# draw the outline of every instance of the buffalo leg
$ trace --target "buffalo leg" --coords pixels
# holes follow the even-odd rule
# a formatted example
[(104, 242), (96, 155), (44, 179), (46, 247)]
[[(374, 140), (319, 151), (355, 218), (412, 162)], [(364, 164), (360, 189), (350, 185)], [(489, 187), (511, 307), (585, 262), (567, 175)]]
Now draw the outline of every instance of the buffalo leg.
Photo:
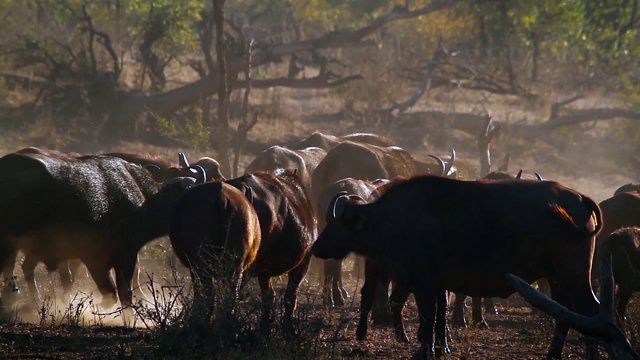
[(324, 304), (333, 307), (344, 306), (344, 300), (339, 288), (339, 283), (341, 280), (341, 276), (342, 260), (328, 259), (330, 260), (324, 260), (324, 279), (323, 294)]
[(622, 323), (625, 319), (626, 309), (633, 292), (629, 287), (620, 286), (616, 295), (616, 309), (619, 323)]
[(38, 289), (37, 284), (35, 278), (35, 269), (38, 263), (38, 259), (34, 257), (29, 254), (26, 254), (22, 266), (21, 265), (23, 272), (32, 300), (43, 301), (43, 299)]
[(380, 266), (376, 263), (367, 259), (365, 267), (365, 278), (363, 286), (361, 289), (361, 293), (360, 316), (356, 333), (357, 340), (365, 340), (368, 329), (368, 317), (373, 305), (377, 288), (379, 285), (379, 280), (382, 275), (383, 277)]
[(194, 294), (193, 305), (193, 314), (192, 321), (204, 323), (208, 323), (211, 319), (214, 309), (214, 297), (213, 278), (210, 272), (202, 269), (190, 268)]
[[(598, 303), (594, 296), (590, 286), (588, 283), (581, 285), (570, 284), (570, 285), (549, 281), (552, 299), (571, 310), (586, 316), (593, 316), (597, 314)], [(567, 321), (556, 320), (556, 324), (553, 338), (552, 339), (550, 349), (547, 355), (547, 359), (560, 359), (562, 350), (570, 327)], [(597, 348), (592, 340), (586, 340), (586, 351), (588, 360), (597, 358)], [(575, 301), (571, 301), (567, 296), (572, 296)]]
[(473, 325), (475, 326), (484, 328), (488, 328), (488, 325), (482, 314), (482, 300), (484, 300), (480, 297), (473, 297), (472, 300), (472, 315)]
[[(432, 289), (424, 288), (414, 293), (414, 294), (420, 318), (420, 328), (418, 332), (419, 341), (421, 345), (419, 351), (414, 355), (414, 359), (425, 359), (428, 355), (434, 353), (434, 343), (433, 339), (434, 331), (434, 327), (436, 316), (436, 299), (438, 294)], [(436, 354), (436, 357), (440, 357), (442, 349), (438, 347), (440, 354)]]
[(0, 237), (0, 255), (1, 259), (0, 263), (5, 284), (2, 293), (2, 306), (7, 307), (12, 306), (18, 300), (19, 290), (16, 283), (16, 278), (14, 274), (14, 270), (17, 254), (17, 250), (15, 250), (8, 239)]
[[(391, 312), (389, 300), (389, 295), (388, 291), (390, 282), (389, 278), (385, 271), (381, 270), (375, 281), (377, 282), (377, 287), (375, 291), (372, 312), (372, 322), (377, 325), (392, 326), (393, 324), (393, 318)], [(369, 265), (369, 258), (365, 262), (365, 283), (367, 278), (366, 272)]]
[(123, 311), (122, 315), (124, 323), (127, 326), (131, 324), (134, 317), (133, 310), (131, 306), (133, 302), (133, 296), (132, 281), (136, 267), (136, 263), (137, 257), (135, 257), (115, 268), (116, 281), (118, 293)]
[(297, 305), (297, 291), (300, 285), (307, 273), (309, 267), (310, 257), (310, 253), (302, 263), (288, 273), (288, 281), (284, 296), (284, 304), (285, 308), (283, 326), (284, 333), (290, 335), (294, 334), (293, 315)]
[(396, 339), (399, 342), (409, 343), (409, 340), (406, 334), (405, 328), (403, 322), (403, 312), (405, 304), (410, 294), (410, 293), (405, 287), (398, 284), (399, 283), (395, 283), (390, 298), (390, 303), (394, 326)]
[(271, 284), (269, 276), (259, 275), (258, 280), (261, 292), (262, 300), (262, 313), (260, 321), (259, 329), (260, 333), (267, 336), (270, 332), (271, 321), (274, 302), (275, 302), (275, 292)]
[(71, 300), (71, 293), (73, 285), (73, 281), (74, 277), (73, 278), (74, 269), (73, 271), (74, 264), (70, 261), (63, 261), (57, 265), (57, 271), (60, 277), (62, 288), (63, 286), (63, 297), (66, 299)]
[(100, 306), (104, 309), (108, 309), (112, 307), (117, 303), (116, 288), (109, 274), (110, 268), (104, 264), (98, 265), (94, 264), (90, 266), (89, 265), (88, 269), (101, 294), (103, 298)]
[[(437, 295), (436, 304), (436, 310), (435, 327), (436, 331), (435, 336), (436, 341), (435, 344), (435, 355), (438, 357), (444, 354), (451, 352), (448, 346), (446, 334), (446, 322), (448, 315), (448, 291), (439, 291)], [(426, 322), (424, 324), (420, 322), (420, 327), (419, 332), (424, 331), (423, 327), (428, 326)]]
[(458, 327), (466, 327), (466, 321), (464, 312), (465, 310), (465, 300), (467, 296), (461, 293), (456, 293), (455, 296), (454, 307), (451, 321), (453, 326)]

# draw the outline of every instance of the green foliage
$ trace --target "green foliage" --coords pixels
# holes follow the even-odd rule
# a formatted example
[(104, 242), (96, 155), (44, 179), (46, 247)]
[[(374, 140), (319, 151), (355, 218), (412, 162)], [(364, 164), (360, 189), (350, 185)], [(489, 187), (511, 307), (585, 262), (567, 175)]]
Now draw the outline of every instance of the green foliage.
[(201, 112), (198, 112), (196, 117), (192, 119), (187, 119), (183, 126), (177, 124), (174, 120), (166, 118), (156, 114), (152, 114), (157, 125), (159, 133), (163, 136), (172, 140), (193, 148), (204, 151), (212, 152), (211, 144), (209, 140), (210, 128), (205, 122)]
[(144, 32), (153, 27), (159, 28), (162, 32), (160, 41), (154, 44), (154, 50), (163, 52), (175, 57), (191, 52), (198, 48), (198, 34), (195, 26), (201, 19), (201, 13), (205, 7), (204, 2), (195, 0), (128, 0), (126, 4), (127, 11), (140, 20), (127, 24), (129, 32), (135, 36), (142, 36)]

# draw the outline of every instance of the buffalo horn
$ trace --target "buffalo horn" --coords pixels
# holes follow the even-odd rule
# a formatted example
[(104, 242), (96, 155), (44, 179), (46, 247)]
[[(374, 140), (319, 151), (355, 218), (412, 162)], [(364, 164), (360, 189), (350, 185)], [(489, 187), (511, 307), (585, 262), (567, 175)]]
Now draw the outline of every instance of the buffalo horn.
[(326, 223), (329, 223), (336, 219), (335, 212), (335, 207), (337, 200), (339, 197), (347, 195), (347, 191), (341, 191), (333, 196), (328, 205), (326, 210), (325, 219)]
[(252, 205), (253, 203), (253, 192), (251, 187), (247, 186), (245, 188), (245, 196)]
[(539, 173), (535, 172), (537, 173), (534, 173), (536, 177), (539, 181), (544, 181), (544, 180)]
[(515, 178), (516, 179), (518, 180), (521, 179), (522, 173), (523, 173), (523, 169), (520, 169)]
[(196, 180), (196, 184), (204, 183), (206, 180), (206, 172), (204, 168), (202, 166), (198, 165), (192, 165), (188, 167), (190, 171), (197, 174)]
[(436, 155), (430, 154), (428, 154), (428, 156), (436, 160), (439, 164), (441, 169), (441, 173), (440, 176), (444, 176), (446, 175), (445, 173), (446, 165), (443, 159)]
[(186, 156), (183, 152), (180, 152), (178, 155), (179, 159), (179, 163), (182, 168), (189, 168), (190, 166)]
[(152, 164), (147, 164), (143, 165), (143, 168), (148, 169), (161, 170), (161, 169), (158, 165)]
[(454, 164), (456, 157), (456, 152), (454, 148), (452, 148), (451, 151), (451, 157), (449, 162), (446, 167), (444, 172), (444, 176), (448, 176), (449, 174), (449, 173), (454, 165)]

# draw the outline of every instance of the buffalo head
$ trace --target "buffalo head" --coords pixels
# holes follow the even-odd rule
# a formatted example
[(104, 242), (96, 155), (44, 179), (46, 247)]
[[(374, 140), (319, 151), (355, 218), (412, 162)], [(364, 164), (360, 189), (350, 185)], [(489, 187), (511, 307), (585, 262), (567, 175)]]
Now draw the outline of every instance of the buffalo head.
[(335, 194), (327, 206), (325, 218), (327, 225), (314, 244), (312, 248), (312, 252), (316, 257), (324, 259), (332, 258), (337, 259), (342, 259), (347, 256), (350, 252), (358, 252), (362, 247), (358, 245), (359, 232), (365, 227), (368, 219), (367, 212), (366, 201), (360, 197), (355, 195), (348, 195), (345, 191)]

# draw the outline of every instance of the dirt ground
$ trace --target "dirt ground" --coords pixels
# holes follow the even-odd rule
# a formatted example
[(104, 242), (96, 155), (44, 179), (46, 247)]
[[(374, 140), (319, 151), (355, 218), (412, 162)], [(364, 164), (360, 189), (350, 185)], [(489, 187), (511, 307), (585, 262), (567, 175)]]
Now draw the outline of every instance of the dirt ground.
[[(0, 324), (0, 357), (18, 359), (48, 359), (158, 358), (157, 342), (152, 341), (157, 332), (138, 321), (135, 327), (123, 327), (121, 317), (94, 314), (94, 305), (98, 303), (95, 287), (90, 279), (85, 278), (74, 306), (61, 302), (37, 309), (25, 302), (13, 320)], [(511, 153), (511, 170), (523, 168), (531, 174), (535, 171), (585, 193), (600, 201), (610, 197), (619, 185), (638, 180), (637, 169), (611, 161), (611, 152), (605, 141), (591, 143), (577, 142), (567, 135), (568, 146), (561, 152), (549, 146), (506, 134), (492, 143), (495, 164), (507, 153)], [(348, 275), (346, 281), (351, 298), (344, 308), (327, 309), (321, 304), (317, 279), (310, 274), (300, 290), (298, 312), (310, 318), (317, 318), (326, 325), (318, 341), (322, 351), (318, 351), (316, 358), (408, 359), (416, 349), (417, 312), (414, 303), (410, 300), (405, 316), (408, 333), (413, 342), (409, 344), (396, 343), (391, 329), (371, 325), (368, 340), (360, 342), (355, 339), (361, 281)], [(499, 314), (486, 314), (489, 329), (450, 329), (450, 359), (541, 359), (546, 353), (553, 330), (553, 321), (547, 316), (533, 311), (517, 296), (498, 301)], [(289, 92), (282, 90), (277, 97), (279, 117), (262, 119), (249, 135), (253, 140), (267, 144), (281, 144), (308, 136), (313, 131), (337, 134), (357, 132), (378, 132), (373, 124), (333, 119), (316, 116), (334, 112), (340, 104), (325, 92)], [(434, 147), (426, 119), (423, 125), (412, 123), (399, 123), (387, 134), (399, 144), (421, 157), (430, 152), (445, 155), (455, 146), (459, 158), (478, 163), (474, 139), (467, 134), (452, 131), (445, 147)], [(419, 103), (415, 110), (440, 108), (445, 110), (481, 112), (491, 110), (497, 120), (529, 121), (545, 117), (547, 109), (542, 105), (531, 111), (531, 104), (515, 103), (487, 103), (486, 97), (465, 98), (465, 102), (452, 107), (451, 102), (434, 97)], [(176, 158), (177, 151), (186, 151), (192, 159), (208, 154), (187, 149), (167, 148), (132, 142), (111, 146), (93, 146), (98, 151), (150, 152)], [(6, 134), (0, 140), (0, 156), (27, 146), (52, 147), (50, 142), (34, 144), (32, 135), (27, 132)], [(163, 260), (171, 251), (165, 239), (148, 244), (142, 253), (143, 257), (160, 263), (144, 269), (149, 272), (166, 273)], [(564, 351), (564, 359), (583, 359), (582, 341), (576, 332), (571, 332)], [(42, 266), (36, 275), (45, 293), (61, 297), (57, 277), (48, 275)], [(600, 123), (588, 131), (580, 127), (576, 131), (601, 132), (614, 124)], [(241, 160), (241, 169), (250, 162), (255, 154), (246, 154)], [(16, 268), (19, 284), (22, 275), (18, 263)], [(593, 99), (586, 99), (585, 104), (594, 104)]]

